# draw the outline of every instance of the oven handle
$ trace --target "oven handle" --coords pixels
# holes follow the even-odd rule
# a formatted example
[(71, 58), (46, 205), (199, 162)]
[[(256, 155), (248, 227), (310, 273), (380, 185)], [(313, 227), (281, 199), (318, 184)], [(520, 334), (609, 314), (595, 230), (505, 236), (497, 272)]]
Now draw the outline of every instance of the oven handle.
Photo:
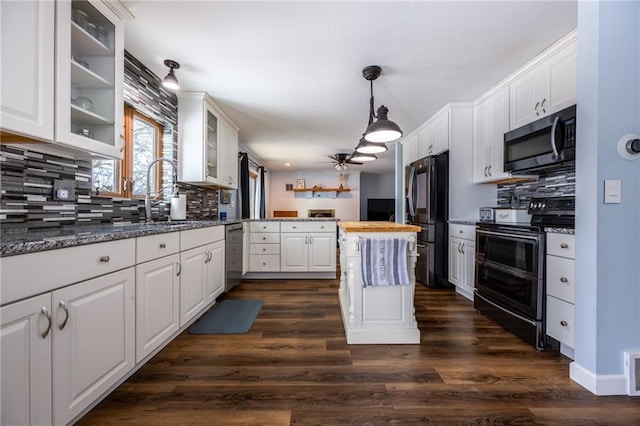
[(506, 313), (519, 319), (530, 324), (531, 325), (536, 326), (536, 321), (529, 319), (515, 313), (504, 308), (489, 300), (485, 297), (479, 294), (478, 290), (474, 289), (475, 296), (480, 298), (486, 302), (499, 309)]
[(551, 146), (553, 153), (553, 159), (558, 159), (559, 155), (559, 153), (556, 144), (556, 130), (558, 123), (560, 119), (560, 116), (556, 116), (553, 122), (553, 123), (551, 131)]
[(477, 229), (476, 228), (476, 232), (481, 234), (490, 235), (500, 236), (504, 237), (522, 239), (527, 239), (535, 241), (536, 241), (540, 240), (538, 236), (530, 236), (519, 234), (511, 234), (492, 231), (488, 231)]

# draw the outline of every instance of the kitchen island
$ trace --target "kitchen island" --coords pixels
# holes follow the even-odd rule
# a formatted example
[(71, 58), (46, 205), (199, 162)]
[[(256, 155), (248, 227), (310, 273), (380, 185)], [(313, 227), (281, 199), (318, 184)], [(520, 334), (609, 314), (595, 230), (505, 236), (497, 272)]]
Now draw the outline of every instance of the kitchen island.
[[(416, 232), (420, 230), (419, 226), (400, 224), (389, 222), (339, 222), (340, 264), (341, 269), (339, 293), (339, 299), (344, 328), (348, 344), (420, 344), (420, 334), (415, 317), (414, 300), (416, 251)], [(406, 252), (399, 250), (402, 259), (406, 259), (406, 279), (390, 278), (404, 274), (388, 273), (389, 279), (371, 283), (370, 271), (379, 272), (386, 267), (373, 250), (360, 250), (372, 242), (379, 244), (390, 243), (394, 241), (406, 240)], [(369, 271), (363, 270), (369, 266), (373, 267)], [(376, 259), (376, 265), (372, 264), (372, 259)]]

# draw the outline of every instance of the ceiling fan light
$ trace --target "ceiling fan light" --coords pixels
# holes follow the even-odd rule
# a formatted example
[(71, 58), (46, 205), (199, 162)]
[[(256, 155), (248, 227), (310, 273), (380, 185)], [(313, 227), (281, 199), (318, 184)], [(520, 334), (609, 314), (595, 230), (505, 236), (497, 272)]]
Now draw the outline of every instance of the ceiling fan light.
[(368, 127), (364, 134), (364, 139), (370, 142), (379, 143), (390, 142), (398, 140), (403, 136), (403, 132), (397, 124), (387, 118), (388, 110), (383, 104), (377, 111), (377, 120)]
[(355, 150), (356, 152), (366, 154), (376, 154), (386, 152), (388, 148), (385, 143), (373, 142), (369, 141), (362, 137)]
[(351, 155), (350, 159), (351, 161), (362, 162), (368, 162), (372, 161), (377, 160), (377, 156), (376, 156), (372, 154), (368, 154), (356, 152), (355, 152)]

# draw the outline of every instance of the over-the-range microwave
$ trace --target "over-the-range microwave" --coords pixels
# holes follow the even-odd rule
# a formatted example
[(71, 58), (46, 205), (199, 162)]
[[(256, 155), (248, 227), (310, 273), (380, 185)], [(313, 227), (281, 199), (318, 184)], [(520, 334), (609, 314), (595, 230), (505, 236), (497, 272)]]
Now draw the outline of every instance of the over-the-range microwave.
[(522, 173), (529, 174), (540, 171), (572, 165), (575, 160), (576, 132), (576, 106), (574, 105), (565, 109), (508, 132), (504, 136), (504, 171), (514, 174)]

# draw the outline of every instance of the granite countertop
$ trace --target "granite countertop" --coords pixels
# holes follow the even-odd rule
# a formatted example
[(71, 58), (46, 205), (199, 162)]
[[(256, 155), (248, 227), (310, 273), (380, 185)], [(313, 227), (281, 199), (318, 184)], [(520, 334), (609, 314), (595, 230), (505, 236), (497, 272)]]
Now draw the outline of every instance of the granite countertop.
[(253, 219), (249, 220), (253, 222), (276, 221), (290, 221), (297, 222), (318, 221), (339, 221), (339, 219), (332, 217), (315, 217), (311, 218), (305, 217), (280, 217), (276, 218)]
[(479, 220), (449, 220), (448, 222), (449, 224), (468, 225), (475, 226)]
[(550, 233), (559, 233), (566, 234), (575, 235), (575, 229), (573, 228), (552, 227), (546, 227), (545, 226), (544, 231)]
[(418, 226), (393, 222), (377, 221), (362, 221), (358, 222), (339, 222), (338, 225), (343, 231), (348, 232), (418, 232), (422, 229)]
[(213, 221), (209, 220), (194, 220), (196, 221), (172, 222), (161, 222), (126, 224), (119, 224), (92, 226), (80, 226), (61, 229), (41, 231), (14, 231), (0, 233), (0, 257), (4, 257), (89, 244), (173, 232), (242, 222), (242, 220)]

